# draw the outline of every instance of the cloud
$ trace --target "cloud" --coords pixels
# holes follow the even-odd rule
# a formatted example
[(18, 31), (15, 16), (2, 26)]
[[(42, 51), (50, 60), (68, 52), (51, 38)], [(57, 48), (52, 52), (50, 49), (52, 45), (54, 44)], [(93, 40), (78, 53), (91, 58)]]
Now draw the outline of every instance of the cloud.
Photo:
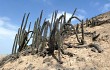
[(49, 4), (47, 5), (52, 5), (52, 2), (49, 0), (43, 0), (43, 2)]
[[(76, 16), (81, 19), (81, 20), (85, 18), (85, 14), (87, 14), (85, 10), (81, 9), (77, 10), (79, 11), (75, 11), (78, 12), (74, 15)], [(72, 13), (70, 13), (66, 12), (66, 20), (70, 20), (69, 19), (72, 15)], [(57, 19), (58, 18), (63, 14), (64, 14), (64, 11), (59, 11), (57, 15)], [(51, 21), (52, 16), (52, 12), (50, 15), (49, 13), (47, 20)], [(73, 19), (72, 22), (75, 22), (76, 20), (77, 19)]]
[(100, 5), (100, 2), (98, 1), (91, 1), (90, 4), (91, 7), (95, 7)]
[(83, 9), (78, 9), (77, 11), (79, 14), (86, 15), (88, 13)]
[[(58, 18), (63, 14), (64, 14), (64, 11), (59, 11), (57, 15), (57, 19)], [(66, 12), (66, 19), (68, 20), (71, 16), (73, 14), (69, 13)], [(51, 21), (52, 17), (52, 12), (50, 15), (49, 13), (47, 20)]]
[(89, 4), (93, 7), (99, 6), (100, 4), (100, 2), (92, 2)]
[(101, 11), (104, 12), (105, 12), (110, 10), (110, 3), (107, 3), (102, 6), (104, 7), (101, 7)]
[(0, 17), (0, 39), (3, 39), (9, 37), (7, 38), (13, 39), (13, 37), (16, 33), (18, 27), (14, 25), (13, 26), (9, 18), (7, 17)]
[(15, 35), (17, 33), (17, 29), (18, 27), (17, 26), (12, 24), (10, 18), (6, 17), (0, 17), (0, 54), (9, 54), (11, 51), (12, 46)]
[(94, 4), (95, 6), (99, 6), (100, 4), (100, 2), (95, 2)]

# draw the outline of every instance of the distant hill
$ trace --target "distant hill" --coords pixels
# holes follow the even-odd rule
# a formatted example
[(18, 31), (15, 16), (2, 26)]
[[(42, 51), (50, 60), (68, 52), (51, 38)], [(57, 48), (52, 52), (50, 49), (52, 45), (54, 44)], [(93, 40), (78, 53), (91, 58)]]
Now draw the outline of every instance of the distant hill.
[(96, 16), (94, 17), (100, 20), (106, 20), (110, 19), (110, 10), (109, 12), (103, 13)]

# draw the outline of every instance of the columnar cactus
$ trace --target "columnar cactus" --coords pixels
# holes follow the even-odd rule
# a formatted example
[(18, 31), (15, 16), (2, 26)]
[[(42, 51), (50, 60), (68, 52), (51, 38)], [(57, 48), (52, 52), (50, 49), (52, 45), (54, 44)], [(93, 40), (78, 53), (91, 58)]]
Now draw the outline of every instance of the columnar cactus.
[[(64, 52), (62, 48), (63, 48), (63, 34), (66, 35), (65, 33), (69, 33), (73, 32), (76, 36), (77, 40), (80, 44), (84, 41), (84, 28), (83, 24), (84, 26), (82, 19), (81, 21), (78, 17), (74, 16), (75, 13), (77, 9), (75, 9), (72, 15), (69, 19), (68, 21), (66, 18), (66, 12), (63, 14), (58, 18), (57, 19), (57, 15), (58, 11), (55, 11), (52, 16), (51, 23), (50, 21), (45, 19), (41, 27), (41, 22), (43, 11), (44, 10), (42, 10), (39, 18), (35, 21), (33, 31), (30, 31), (31, 23), (31, 21), (28, 28), (28, 30), (26, 30), (26, 28), (30, 12), (27, 16), (27, 18), (26, 15), (27, 14), (24, 14), (21, 26), (20, 27), (18, 30), (18, 33), (16, 34), (12, 50), (12, 54), (15, 54), (27, 49), (28, 46), (27, 45), (31, 38), (32, 38), (32, 42), (30, 47), (32, 50), (33, 53), (35, 51), (36, 53), (34, 54), (40, 54), (40, 56), (43, 52), (43, 55), (45, 51), (48, 51), (47, 55), (48, 54), (49, 54), (58, 59), (56, 60), (61, 63), (60, 53), (62, 52), (63, 54)], [(79, 24), (77, 24), (76, 28), (71, 24), (71, 20), (73, 19), (77, 19), (77, 20), (82, 23), (81, 26), (82, 39), (80, 41), (78, 34), (79, 32), (80, 34), (79, 29)], [(58, 50), (58, 58), (54, 55), (54, 51), (57, 50)], [(18, 51), (17, 48), (17, 44), (18, 46)], [(26, 21), (25, 18), (25, 16), (26, 17)], [(45, 46), (48, 45), (48, 47)], [(28, 34), (31, 33), (30, 35)], [(65, 54), (67, 54), (66, 52)], [(70, 54), (69, 52), (68, 54)], [(48, 38), (50, 39), (47, 39)]]
[(12, 54), (16, 54), (16, 51), (18, 39), (18, 35), (16, 34), (14, 41), (12, 50)]

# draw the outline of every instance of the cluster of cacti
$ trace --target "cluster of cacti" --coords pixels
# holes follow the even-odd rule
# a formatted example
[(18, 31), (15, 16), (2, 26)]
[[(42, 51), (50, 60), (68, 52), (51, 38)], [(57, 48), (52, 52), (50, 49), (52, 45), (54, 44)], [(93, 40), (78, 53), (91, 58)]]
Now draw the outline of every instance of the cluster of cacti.
[[(28, 47), (32, 48), (32, 53), (37, 52), (34, 54), (42, 55), (40, 56), (45, 56), (46, 54), (51, 55), (56, 58), (55, 54), (54, 56), (54, 51), (57, 50), (58, 50), (58, 62), (61, 62), (60, 55), (61, 52), (66, 55), (72, 55), (72, 54), (67, 52), (67, 53), (64, 52), (63, 47), (63, 38), (65, 34), (67, 35), (71, 33), (76, 35), (77, 40), (79, 43), (79, 44), (83, 45), (84, 43), (84, 31), (83, 20), (80, 20), (78, 17), (74, 16), (74, 15), (76, 11), (76, 8), (72, 15), (69, 19), (70, 20), (66, 20), (66, 12), (63, 14), (58, 18), (57, 19), (57, 15), (58, 11), (56, 11), (53, 13), (51, 23), (50, 21), (45, 19), (41, 27), (41, 22), (43, 11), (41, 11), (40, 17), (36, 20), (34, 26), (33, 31), (30, 31), (30, 29), (31, 23), (30, 23), (27, 31), (26, 32), (26, 27), (29, 15), (28, 13), (25, 23), (24, 22), (26, 14), (24, 14), (24, 15), (21, 26), (18, 30), (18, 32), (15, 37), (15, 39), (12, 50), (12, 54), (15, 54), (20, 52), (24, 50), (27, 50), (28, 45), (27, 45), (31, 38), (32, 38), (32, 42), (31, 46)], [(81, 28), (78, 27), (80, 26), (78, 23), (76, 27), (72, 25), (71, 20), (73, 19), (77, 19), (80, 23), (81, 21)], [(78, 34), (79, 33), (82, 33), (82, 37), (80, 40)], [(30, 37), (29, 34), (29, 33), (31, 33)], [(81, 32), (80, 31), (79, 29), (81, 29)]]
[[(28, 31), (26, 31), (26, 27), (28, 19), (30, 12), (27, 16), (26, 21), (24, 22), (26, 14), (24, 14), (24, 15), (21, 26), (18, 30), (18, 32), (15, 37), (14, 44), (13, 45), (12, 54), (15, 54), (22, 51), (24, 48), (25, 50), (29, 41), (32, 36), (32, 34), (29, 38), (28, 36), (30, 32), (34, 32), (32, 31), (30, 31), (31, 21), (29, 25)], [(18, 44), (18, 49), (17, 47)]]

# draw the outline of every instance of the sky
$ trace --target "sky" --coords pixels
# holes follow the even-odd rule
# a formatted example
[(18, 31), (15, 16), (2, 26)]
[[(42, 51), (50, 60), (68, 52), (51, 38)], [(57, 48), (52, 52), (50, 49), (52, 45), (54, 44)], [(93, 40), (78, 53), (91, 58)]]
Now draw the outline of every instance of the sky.
[[(65, 12), (67, 13), (66, 16), (67, 14), (67, 18), (68, 20), (71, 16), (75, 8), (77, 8), (77, 10), (75, 14), (75, 15), (81, 19), (85, 20), (87, 18), (91, 18), (102, 13), (110, 11), (110, 0), (0, 0), (0, 54), (10, 54), (11, 52), (12, 46), (14, 41), (14, 37), (17, 32), (17, 31), (21, 24), (22, 18), (25, 12), (26, 13), (28, 14), (30, 11), (30, 16), (28, 21), (29, 22), (27, 23), (32, 22), (33, 25), (34, 23), (39, 16), (42, 9), (44, 11), (43, 15), (43, 19), (46, 18), (48, 19), (46, 20), (50, 20), (51, 18), (52, 13), (56, 10), (60, 11), (58, 13), (58, 17)], [(77, 20), (73, 20), (74, 24), (76, 21)], [(32, 26), (31, 28), (33, 28)]]

